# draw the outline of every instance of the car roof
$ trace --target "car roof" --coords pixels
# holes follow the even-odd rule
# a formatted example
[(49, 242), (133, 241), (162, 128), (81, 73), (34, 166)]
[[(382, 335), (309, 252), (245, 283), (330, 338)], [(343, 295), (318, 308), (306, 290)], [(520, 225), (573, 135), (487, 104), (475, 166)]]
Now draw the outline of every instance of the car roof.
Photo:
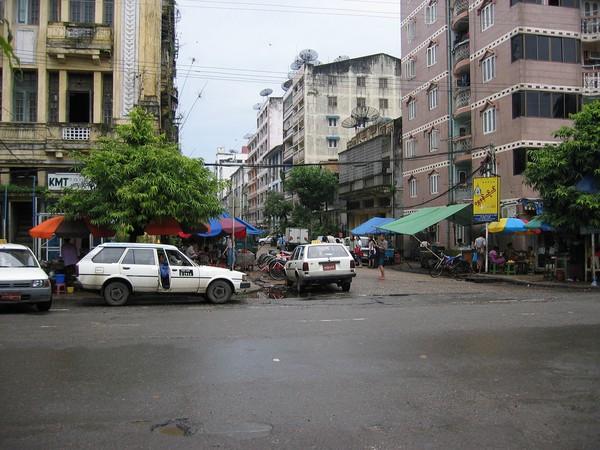
[(318, 246), (339, 246), (346, 247), (341, 243), (337, 243), (319, 242), (321, 243), (307, 244), (302, 244), (301, 246), (307, 247)]
[(157, 248), (175, 250), (179, 250), (175, 246), (167, 244), (149, 243), (138, 243), (116, 242), (111, 242), (105, 243), (99, 245), (98, 247), (116, 247), (139, 248)]
[(0, 249), (24, 249), (31, 250), (30, 248), (24, 245), (11, 243), (7, 243), (3, 244), (0, 244)]

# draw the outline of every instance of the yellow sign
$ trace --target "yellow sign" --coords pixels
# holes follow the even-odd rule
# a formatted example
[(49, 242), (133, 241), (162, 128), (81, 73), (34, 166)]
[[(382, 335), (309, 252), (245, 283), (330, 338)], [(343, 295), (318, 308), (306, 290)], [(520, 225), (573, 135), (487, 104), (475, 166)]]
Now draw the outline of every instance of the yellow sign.
[(500, 177), (478, 177), (473, 179), (473, 218), (474, 222), (490, 222), (499, 220), (500, 204)]

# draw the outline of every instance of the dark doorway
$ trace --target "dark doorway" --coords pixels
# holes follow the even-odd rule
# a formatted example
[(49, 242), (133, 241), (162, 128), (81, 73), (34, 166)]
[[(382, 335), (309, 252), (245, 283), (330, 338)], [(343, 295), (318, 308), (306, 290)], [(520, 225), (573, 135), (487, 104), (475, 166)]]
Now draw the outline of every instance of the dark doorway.
[(90, 92), (69, 92), (69, 117), (68, 121), (76, 123), (90, 123)]

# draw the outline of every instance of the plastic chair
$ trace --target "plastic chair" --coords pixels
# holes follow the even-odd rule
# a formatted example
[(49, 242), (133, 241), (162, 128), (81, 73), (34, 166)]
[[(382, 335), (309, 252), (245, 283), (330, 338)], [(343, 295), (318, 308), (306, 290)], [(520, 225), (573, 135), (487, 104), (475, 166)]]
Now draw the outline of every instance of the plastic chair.
[(502, 267), (498, 264), (494, 263), (490, 263), (489, 266), (489, 272), (493, 274), (502, 273)]
[(66, 283), (56, 283), (55, 288), (55, 292), (57, 295), (63, 293), (67, 294), (67, 288)]
[(516, 275), (516, 264), (514, 263), (507, 263), (505, 264), (506, 270), (506, 274), (509, 275)]

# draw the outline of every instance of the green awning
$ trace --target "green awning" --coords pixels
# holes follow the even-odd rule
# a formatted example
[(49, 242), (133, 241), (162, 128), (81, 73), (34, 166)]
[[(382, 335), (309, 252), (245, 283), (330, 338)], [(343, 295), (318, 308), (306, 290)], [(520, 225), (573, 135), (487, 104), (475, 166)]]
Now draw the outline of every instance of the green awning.
[(445, 219), (464, 225), (468, 225), (472, 223), (472, 204), (460, 204), (456, 205), (423, 208), (409, 215), (390, 223), (378, 227), (395, 233), (413, 235)]

